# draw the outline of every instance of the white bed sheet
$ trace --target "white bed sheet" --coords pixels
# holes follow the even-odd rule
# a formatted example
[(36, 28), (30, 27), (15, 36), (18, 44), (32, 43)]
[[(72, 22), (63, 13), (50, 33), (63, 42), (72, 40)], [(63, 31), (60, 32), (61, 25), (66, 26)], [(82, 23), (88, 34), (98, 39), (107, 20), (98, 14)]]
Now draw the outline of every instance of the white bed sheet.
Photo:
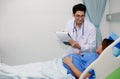
[(61, 58), (57, 58), (59, 59), (56, 59), (44, 62), (34, 63), (22, 65), (16, 66), (10, 66), (5, 64), (1, 64), (0, 67), (0, 79), (75, 79), (72, 75), (68, 74), (67, 75), (67, 70), (63, 67), (62, 63), (62, 59)]

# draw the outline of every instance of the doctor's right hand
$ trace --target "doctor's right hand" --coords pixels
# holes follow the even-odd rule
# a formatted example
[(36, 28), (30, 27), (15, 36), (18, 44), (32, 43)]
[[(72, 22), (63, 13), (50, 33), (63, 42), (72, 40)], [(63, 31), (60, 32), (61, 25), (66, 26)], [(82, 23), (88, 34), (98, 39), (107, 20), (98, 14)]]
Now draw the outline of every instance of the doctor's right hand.
[(79, 44), (79, 43), (72, 39), (69, 39), (69, 43), (70, 43), (72, 47), (76, 48), (81, 49), (81, 48)]

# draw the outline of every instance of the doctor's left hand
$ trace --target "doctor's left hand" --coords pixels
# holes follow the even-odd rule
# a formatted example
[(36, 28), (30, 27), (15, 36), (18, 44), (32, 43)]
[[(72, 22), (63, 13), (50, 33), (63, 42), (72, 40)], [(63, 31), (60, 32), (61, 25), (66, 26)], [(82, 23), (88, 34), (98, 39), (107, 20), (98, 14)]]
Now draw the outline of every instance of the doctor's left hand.
[(70, 43), (72, 47), (80, 49), (82, 48), (80, 46), (79, 43), (74, 40), (70, 39), (69, 42)]

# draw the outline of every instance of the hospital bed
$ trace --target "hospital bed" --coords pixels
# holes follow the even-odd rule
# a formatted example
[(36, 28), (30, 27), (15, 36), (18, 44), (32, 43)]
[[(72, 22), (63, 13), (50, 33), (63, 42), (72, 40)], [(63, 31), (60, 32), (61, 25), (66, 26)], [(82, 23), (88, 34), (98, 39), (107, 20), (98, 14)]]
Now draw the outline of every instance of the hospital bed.
[[(82, 74), (79, 79), (83, 79), (87, 72), (92, 69), (94, 70), (96, 77), (96, 79), (104, 79), (114, 71), (119, 68), (120, 68), (120, 55), (116, 57), (114, 55), (115, 52), (113, 50), (116, 44), (118, 44), (120, 41), (120, 36), (118, 39), (105, 49), (102, 53), (92, 64), (87, 67), (89, 68), (86, 68), (86, 69)], [(120, 79), (120, 75), (119, 78), (116, 79)], [(117, 52), (120, 53), (120, 51)]]
[[(0, 79), (73, 79), (75, 78), (70, 75), (68, 75), (66, 69), (61, 66), (62, 60), (60, 59), (56, 59), (51, 61), (51, 60), (44, 63), (43, 62), (39, 63), (33, 63), (24, 65), (16, 66), (10, 66), (3, 63), (0, 64)], [(120, 38), (119, 38), (114, 42), (102, 52), (102, 54), (90, 65), (88, 67), (82, 74), (79, 79), (83, 79), (85, 75), (89, 70), (93, 69), (95, 71), (96, 79), (104, 79), (111, 73), (115, 70), (120, 67), (120, 55), (117, 57), (116, 58), (113, 54), (113, 49), (116, 44), (120, 42)], [(49, 65), (49, 68), (46, 67)], [(46, 69), (48, 70), (45, 70)]]

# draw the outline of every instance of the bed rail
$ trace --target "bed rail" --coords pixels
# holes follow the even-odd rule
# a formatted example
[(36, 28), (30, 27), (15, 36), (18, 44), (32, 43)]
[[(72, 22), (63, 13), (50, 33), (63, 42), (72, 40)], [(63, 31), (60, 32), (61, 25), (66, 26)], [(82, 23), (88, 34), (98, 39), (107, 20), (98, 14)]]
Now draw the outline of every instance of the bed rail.
[(96, 75), (96, 79), (105, 79), (105, 77), (106, 77), (119, 67), (120, 67), (120, 55), (117, 57), (116, 58), (113, 54), (113, 48), (116, 44), (120, 42), (120, 38), (119, 38), (115, 41), (103, 51), (101, 55), (91, 64), (90, 64), (82, 74), (79, 79), (84, 79), (84, 77), (87, 73), (89, 70), (93, 69), (94, 70)]

